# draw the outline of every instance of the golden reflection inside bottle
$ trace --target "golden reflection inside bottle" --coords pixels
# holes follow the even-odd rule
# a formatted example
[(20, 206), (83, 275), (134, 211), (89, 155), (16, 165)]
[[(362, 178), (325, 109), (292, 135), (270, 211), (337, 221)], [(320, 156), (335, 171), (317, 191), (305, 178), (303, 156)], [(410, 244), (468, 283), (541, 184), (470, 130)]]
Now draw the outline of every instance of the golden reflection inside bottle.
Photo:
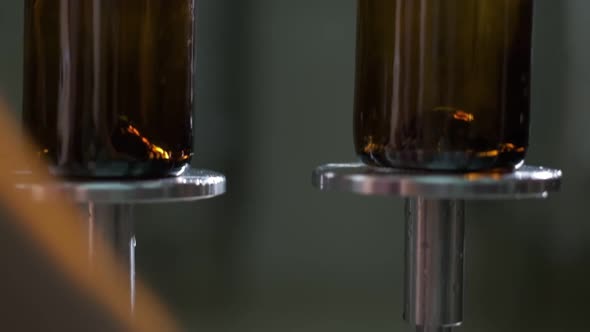
[[(447, 106), (441, 106), (433, 109), (434, 112), (441, 112), (437, 114), (445, 114), (445, 119), (447, 119), (449, 124), (453, 123), (458, 124), (470, 124), (476, 122), (475, 115), (466, 111)], [(501, 144), (495, 149), (477, 152), (471, 149), (466, 149), (465, 153), (471, 154), (480, 158), (495, 158), (505, 153), (509, 153), (513, 152), (520, 153), (524, 153), (527, 149), (522, 146), (517, 146), (510, 142)], [(367, 154), (377, 154), (387, 149), (388, 143), (384, 144), (379, 144), (373, 136), (367, 136), (365, 139), (365, 144), (362, 151)], [(436, 150), (440, 152), (445, 149), (440, 146), (439, 145)], [(445, 124), (441, 123), (442, 127)]]
[(467, 112), (463, 110), (459, 110), (453, 107), (444, 106), (440, 106), (433, 109), (435, 111), (452, 113), (452, 117), (456, 120), (467, 122), (471, 122), (475, 120), (475, 116), (471, 113)]
[(479, 157), (496, 157), (503, 153), (516, 152), (521, 153), (525, 152), (526, 148), (524, 147), (517, 147), (512, 143), (503, 143), (505, 144), (501, 144), (499, 148), (493, 150), (480, 152), (476, 154)]
[(473, 114), (463, 111), (459, 110), (454, 113), (453, 118), (456, 120), (467, 122), (471, 122), (474, 121), (475, 118)]
[(140, 132), (134, 127), (132, 125), (128, 125), (126, 129), (127, 133), (134, 135), (141, 139), (141, 140), (150, 151), (149, 155), (149, 159), (160, 159), (171, 160), (171, 152), (166, 151), (160, 147), (151, 143), (146, 137), (142, 136)]
[(371, 153), (376, 151), (380, 149), (381, 145), (374, 142), (372, 136), (370, 136), (366, 138), (366, 140), (367, 142), (364, 148), (364, 152), (367, 153)]

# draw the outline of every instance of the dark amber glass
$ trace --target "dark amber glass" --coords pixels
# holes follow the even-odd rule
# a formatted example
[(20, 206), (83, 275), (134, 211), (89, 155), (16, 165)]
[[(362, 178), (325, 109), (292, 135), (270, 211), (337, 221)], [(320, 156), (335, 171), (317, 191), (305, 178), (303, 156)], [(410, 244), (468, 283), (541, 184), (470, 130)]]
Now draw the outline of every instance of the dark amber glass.
[(189, 163), (192, 155), (192, 130), (194, 55), (194, 0), (25, 0), (25, 53), (24, 124), (39, 146), (39, 153), (50, 163), (52, 172), (58, 175), (73, 177), (160, 177), (179, 174)]
[(511, 169), (523, 162), (528, 145), (530, 104), (532, 28), (533, 0), (358, 0), (357, 62), (354, 125), (356, 151), (365, 163), (376, 166), (453, 171), (479, 170), (496, 168)]

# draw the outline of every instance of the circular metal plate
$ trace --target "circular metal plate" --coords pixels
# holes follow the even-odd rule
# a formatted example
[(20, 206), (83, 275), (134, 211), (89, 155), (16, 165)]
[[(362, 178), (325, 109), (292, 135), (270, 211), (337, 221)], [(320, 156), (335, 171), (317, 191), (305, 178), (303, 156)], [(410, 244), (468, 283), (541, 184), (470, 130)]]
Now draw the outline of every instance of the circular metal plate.
[(551, 192), (560, 190), (562, 171), (540, 167), (524, 166), (513, 172), (453, 173), (445, 173), (392, 169), (376, 168), (357, 163), (351, 164), (330, 164), (321, 166), (314, 171), (312, 180), (314, 186), (322, 190), (348, 192), (366, 195), (384, 195), (406, 197), (420, 197), (440, 199), (466, 199), (470, 200), (485, 199), (504, 199), (545, 198)]
[[(160, 179), (140, 180), (129, 180), (87, 181), (65, 180), (51, 184), (27, 183), (25, 178), (16, 185), (17, 189), (30, 190), (34, 198), (40, 200), (57, 192), (69, 196), (77, 203), (93, 202), (98, 203), (144, 203), (192, 201), (210, 198), (226, 193), (226, 180), (224, 175), (216, 172), (205, 170), (189, 169), (180, 176)], [(26, 177), (26, 172), (20, 172), (19, 175)]]

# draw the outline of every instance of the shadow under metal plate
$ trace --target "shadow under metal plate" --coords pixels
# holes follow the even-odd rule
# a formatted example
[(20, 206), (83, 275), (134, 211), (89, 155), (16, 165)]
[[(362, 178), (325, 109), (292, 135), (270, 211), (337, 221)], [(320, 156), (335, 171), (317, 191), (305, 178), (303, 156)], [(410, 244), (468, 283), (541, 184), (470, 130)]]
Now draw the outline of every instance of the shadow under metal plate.
[(19, 172), (17, 176), (24, 180), (16, 185), (17, 189), (30, 190), (35, 199), (41, 200), (48, 195), (59, 193), (64, 194), (78, 203), (85, 203), (90, 202), (99, 203), (126, 204), (195, 201), (214, 197), (226, 193), (226, 179), (224, 175), (212, 171), (196, 169), (189, 169), (177, 177), (141, 180), (100, 180), (92, 181), (62, 180), (51, 184), (27, 183), (26, 178), (26, 172)]
[(561, 183), (562, 171), (558, 170), (532, 166), (523, 166), (512, 172), (493, 172), (449, 173), (418, 171), (371, 167), (358, 163), (347, 163), (345, 164), (329, 164), (319, 167), (314, 171), (312, 181), (314, 186), (322, 190), (348, 192), (366, 195), (383, 195), (405, 197), (417, 197), (437, 199), (463, 199), (467, 200), (490, 199), (512, 199), (545, 198), (549, 193), (559, 191)]

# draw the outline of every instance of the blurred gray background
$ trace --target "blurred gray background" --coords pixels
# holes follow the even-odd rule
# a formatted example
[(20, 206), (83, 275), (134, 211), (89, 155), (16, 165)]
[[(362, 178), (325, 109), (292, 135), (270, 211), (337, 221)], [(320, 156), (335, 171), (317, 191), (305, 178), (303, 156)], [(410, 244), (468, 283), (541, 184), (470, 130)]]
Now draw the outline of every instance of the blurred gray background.
[[(159, 294), (189, 331), (410, 331), (401, 319), (403, 290), (403, 201), (395, 199), (362, 197), (317, 192), (310, 186), (310, 173), (315, 166), (327, 162), (355, 160), (351, 133), (356, 0), (198, 0), (198, 58), (195, 165), (222, 171), (229, 177), (229, 194), (219, 199), (191, 204), (144, 206), (137, 219), (139, 275)], [(590, 23), (590, 0), (536, 0), (535, 69), (532, 145), (527, 162), (563, 168), (566, 175), (562, 193), (541, 201), (468, 203), (465, 331), (557, 331), (586, 330), (590, 303), (590, 222), (587, 207), (590, 191)], [(0, 91), (18, 112), (21, 106), (23, 1), (0, 0)]]

